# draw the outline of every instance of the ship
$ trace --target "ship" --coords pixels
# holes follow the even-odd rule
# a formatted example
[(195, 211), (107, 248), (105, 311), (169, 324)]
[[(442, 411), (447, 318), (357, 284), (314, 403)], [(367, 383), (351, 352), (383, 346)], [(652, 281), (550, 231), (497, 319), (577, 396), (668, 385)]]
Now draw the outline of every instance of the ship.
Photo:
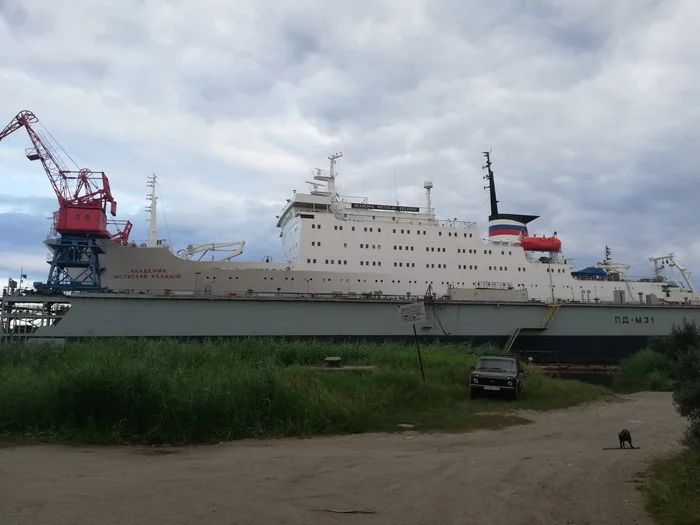
[[(149, 179), (150, 230), (147, 242), (133, 242), (125, 235), (102, 234), (83, 238), (69, 233), (44, 241), (50, 251), (50, 278), (26, 291), (11, 285), (4, 289), (0, 307), (0, 341), (49, 341), (57, 343), (94, 338), (182, 338), (187, 339), (255, 337), (320, 338), (334, 340), (409, 339), (459, 341), (495, 345), (538, 362), (615, 363), (647, 345), (650, 337), (666, 335), (684, 320), (700, 321), (700, 300), (687, 271), (672, 253), (648, 258), (654, 269), (648, 277), (628, 278), (629, 265), (615, 262), (607, 245), (604, 260), (576, 271), (574, 259), (566, 256), (556, 231), (546, 235), (529, 232), (538, 216), (499, 212), (490, 152), (483, 152), (490, 199), (487, 234), (483, 237), (474, 221), (439, 218), (432, 204), (433, 181), (424, 181), (425, 206), (372, 203), (367, 197), (348, 197), (338, 193), (338, 162), (343, 153), (330, 154), (328, 169), (314, 168), (307, 193), (293, 191), (277, 217), (282, 260), (238, 261), (246, 241), (219, 242), (176, 250), (157, 235), (155, 176)], [(421, 314), (408, 323), (401, 313), (406, 305), (420, 305)]]

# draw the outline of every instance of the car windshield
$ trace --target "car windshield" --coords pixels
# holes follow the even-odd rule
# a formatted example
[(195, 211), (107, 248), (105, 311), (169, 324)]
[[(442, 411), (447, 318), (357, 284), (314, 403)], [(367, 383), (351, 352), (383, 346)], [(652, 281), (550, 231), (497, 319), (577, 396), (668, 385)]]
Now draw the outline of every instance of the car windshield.
[(515, 362), (509, 359), (491, 358), (480, 358), (477, 363), (476, 370), (495, 370), (507, 372), (515, 372)]

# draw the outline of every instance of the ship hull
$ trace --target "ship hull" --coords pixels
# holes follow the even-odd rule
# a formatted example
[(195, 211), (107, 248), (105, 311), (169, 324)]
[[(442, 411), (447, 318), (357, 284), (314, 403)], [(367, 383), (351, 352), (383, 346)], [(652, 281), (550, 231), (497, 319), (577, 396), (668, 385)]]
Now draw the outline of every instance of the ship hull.
[[(3, 340), (66, 341), (100, 338), (164, 338), (187, 339), (259, 337), (306, 338), (337, 340), (397, 340), (413, 338), (413, 327), (401, 322), (398, 309), (405, 301), (375, 299), (351, 299), (222, 298), (206, 297), (170, 298), (146, 296), (119, 296), (104, 294), (88, 294), (59, 299), (70, 304), (70, 310), (53, 325), (40, 327), (32, 334), (4, 335)], [(539, 303), (469, 302), (445, 301), (427, 305), (426, 318), (415, 325), (420, 340), (469, 341), (478, 344), (490, 343), (502, 348), (518, 328), (522, 328), (512, 342), (512, 350), (542, 363), (614, 363), (647, 346), (650, 337), (666, 335), (684, 320), (700, 322), (700, 307), (688, 306), (563, 304), (556, 307)], [(41, 304), (58, 299), (33, 296), (21, 300)], [(6, 320), (12, 303), (3, 299)]]

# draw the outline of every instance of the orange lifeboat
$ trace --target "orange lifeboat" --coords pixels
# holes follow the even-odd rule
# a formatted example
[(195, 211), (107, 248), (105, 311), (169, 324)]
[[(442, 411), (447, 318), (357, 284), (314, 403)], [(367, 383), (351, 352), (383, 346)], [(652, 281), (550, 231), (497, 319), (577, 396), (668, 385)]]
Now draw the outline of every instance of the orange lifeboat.
[(522, 248), (527, 251), (550, 252), (559, 252), (561, 249), (561, 241), (556, 237), (528, 237), (524, 237), (520, 240)]

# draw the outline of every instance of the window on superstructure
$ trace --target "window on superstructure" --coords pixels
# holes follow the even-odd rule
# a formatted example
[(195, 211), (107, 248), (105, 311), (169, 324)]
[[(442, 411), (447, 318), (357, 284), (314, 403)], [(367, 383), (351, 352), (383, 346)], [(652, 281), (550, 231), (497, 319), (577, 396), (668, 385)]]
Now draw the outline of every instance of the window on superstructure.
[(502, 255), (506, 254), (504, 253), (506, 252), (502, 251)]
[(378, 263), (378, 266), (382, 266), (380, 265), (382, 264), (380, 260)]
[(509, 255), (512, 255), (512, 253), (510, 250), (509, 253), (508, 251)]
[(401, 262), (399, 262), (399, 267), (402, 267), (403, 265), (403, 263)]
[(344, 243), (344, 248), (347, 248), (347, 243)]
[(313, 259), (313, 260), (314, 265), (317, 261), (316, 259)]
[(319, 240), (317, 243), (317, 246), (321, 246), (321, 242)]
[(373, 232), (373, 228), (371, 226), (369, 230), (371, 232)]
[(407, 234), (410, 234), (410, 230), (407, 230)]
[(426, 268), (429, 268), (430, 266), (430, 265), (428, 262), (426, 265)]
[(380, 248), (381, 250), (381, 245), (377, 245), (379, 250)]
[(434, 268), (435, 267), (434, 263), (431, 263), (431, 268)]
[(400, 251), (403, 250), (403, 246), (399, 246), (399, 249)]
[(327, 263), (329, 262), (326, 258), (325, 263), (325, 264), (329, 264)]
[(364, 265), (364, 262), (362, 261), (360, 261), (360, 265)]
[(493, 269), (491, 268), (493, 267), (489, 266), (489, 270)]
[(372, 264), (374, 266), (376, 266), (376, 261), (373, 261)]
[(355, 231), (355, 227), (353, 225), (351, 228), (351, 231)]
[(344, 260), (343, 263), (345, 265), (347, 265), (347, 260)]
[(439, 233), (439, 236), (443, 235), (442, 234), (441, 230)]
[(378, 232), (381, 232), (381, 228), (378, 228)]
[(492, 251), (490, 250), (487, 251), (489, 252), (487, 253), (492, 254)]
[(334, 225), (334, 230), (338, 230), (338, 226), (336, 225)]
[(311, 259), (307, 259), (307, 263), (311, 263)]
[(499, 270), (502, 271), (503, 271), (503, 267), (499, 267)]
[(317, 225), (317, 229), (321, 229), (321, 225), (319, 225), (321, 224)]
[(312, 224), (312, 229), (315, 229), (316, 225), (314, 224)]
[(360, 248), (363, 248), (364, 246), (362, 242), (360, 245)]
[(335, 261), (333, 260), (331, 260), (331, 264), (335, 264)]
[(433, 247), (431, 247), (431, 252), (434, 252), (435, 250), (435, 248)]
[(368, 230), (368, 228), (366, 227), (364, 227), (364, 231), (367, 232)]

